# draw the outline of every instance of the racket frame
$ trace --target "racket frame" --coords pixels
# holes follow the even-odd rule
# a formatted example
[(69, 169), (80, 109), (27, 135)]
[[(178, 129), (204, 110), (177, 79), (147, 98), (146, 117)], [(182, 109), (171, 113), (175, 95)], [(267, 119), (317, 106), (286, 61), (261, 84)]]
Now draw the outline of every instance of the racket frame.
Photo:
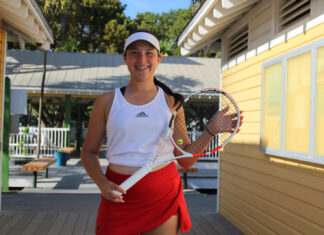
[[(120, 186), (122, 188), (126, 191), (135, 184), (142, 178), (146, 175), (153, 169), (158, 166), (178, 159), (192, 157), (197, 157), (206, 156), (216, 152), (223, 148), (233, 137), (237, 131), (240, 125), (240, 111), (236, 103), (232, 97), (227, 93), (222, 90), (215, 88), (205, 88), (200, 90), (193, 93), (184, 99), (178, 106), (173, 113), (171, 117), (168, 125), (168, 129), (164, 139), (164, 143), (160, 149), (149, 162), (148, 162), (122, 183)], [(212, 150), (213, 151), (197, 154), (189, 153), (180, 148), (176, 143), (173, 138), (174, 119), (176, 114), (183, 105), (193, 96), (204, 91), (209, 91), (207, 90), (216, 91), (220, 94), (227, 96), (232, 102), (237, 112), (237, 122), (232, 134), (222, 145)], [(181, 155), (177, 156), (174, 156), (170, 158), (159, 161), (155, 161), (163, 149), (169, 138), (172, 144), (177, 150), (181, 152)], [(122, 193), (116, 190), (112, 191), (120, 196)]]
[[(221, 145), (214, 149), (209, 152), (202, 153), (198, 154), (193, 154), (183, 151), (177, 144), (174, 140), (171, 134), (171, 141), (174, 147), (182, 153), (186, 157), (191, 157), (189, 156), (196, 157), (206, 156), (216, 152), (223, 148), (233, 137), (238, 130), (241, 121), (240, 112), (239, 108), (235, 101), (229, 94), (224, 91), (220, 89), (214, 88), (206, 88), (199, 90), (191, 94), (184, 99), (175, 110), (173, 113), (171, 118), (169, 122), (169, 128), (173, 133), (174, 118), (177, 112), (180, 108), (184, 106), (184, 105), (191, 97), (196, 95), (201, 92), (210, 90), (211, 91), (217, 91), (217, 93), (222, 94), (226, 96), (230, 99), (234, 106), (237, 112), (237, 120), (236, 125), (230, 137)], [(177, 159), (183, 158), (181, 157), (174, 157)], [(156, 154), (155, 158), (158, 156)]]

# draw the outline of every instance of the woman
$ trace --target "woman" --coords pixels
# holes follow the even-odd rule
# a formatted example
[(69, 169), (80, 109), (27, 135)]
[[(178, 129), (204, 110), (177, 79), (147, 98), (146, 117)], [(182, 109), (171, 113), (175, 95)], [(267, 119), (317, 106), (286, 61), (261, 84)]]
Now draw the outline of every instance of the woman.
[[(172, 113), (182, 99), (181, 95), (173, 93), (168, 87), (156, 80), (154, 74), (162, 59), (159, 42), (155, 36), (148, 32), (139, 31), (130, 35), (125, 43), (123, 57), (130, 74), (130, 82), (126, 87), (105, 93), (96, 100), (92, 113), (86, 138), (83, 147), (81, 156), (84, 167), (90, 176), (98, 186), (101, 192), (102, 200), (99, 207), (96, 228), (96, 234), (166, 234), (170, 235), (177, 234), (180, 227), (182, 234), (190, 229), (191, 223), (183, 194), (181, 180), (174, 163), (168, 163), (156, 168), (126, 192), (118, 185), (139, 169), (156, 151), (159, 147), (159, 143), (163, 137), (162, 133), (166, 128)], [(103, 139), (107, 134), (107, 157), (109, 164), (104, 176), (97, 158)], [(190, 167), (197, 159), (187, 158), (179, 160), (179, 164), (185, 167)], [(171, 147), (165, 150), (162, 155), (168, 159), (174, 153)], [(185, 125), (184, 120), (175, 120), (175, 125)], [(184, 139), (185, 144), (190, 148), (189, 139)], [(122, 195), (115, 194), (113, 190), (120, 191)], [(210, 134), (210, 139), (214, 138)]]

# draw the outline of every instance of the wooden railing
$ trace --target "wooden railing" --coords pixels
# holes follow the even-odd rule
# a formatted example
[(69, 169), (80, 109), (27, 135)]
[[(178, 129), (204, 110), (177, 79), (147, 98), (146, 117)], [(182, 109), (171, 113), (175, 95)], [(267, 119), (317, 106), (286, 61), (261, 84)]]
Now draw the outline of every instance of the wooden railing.
[[(36, 153), (38, 137), (38, 127), (28, 127), (30, 128), (23, 127), (19, 127), (19, 133), (15, 134), (10, 134), (9, 141), (9, 156), (11, 159), (16, 158), (35, 158), (37, 153)], [(50, 157), (54, 155), (54, 152), (66, 146), (67, 134), (70, 128), (41, 128), (41, 136), (40, 157)]]

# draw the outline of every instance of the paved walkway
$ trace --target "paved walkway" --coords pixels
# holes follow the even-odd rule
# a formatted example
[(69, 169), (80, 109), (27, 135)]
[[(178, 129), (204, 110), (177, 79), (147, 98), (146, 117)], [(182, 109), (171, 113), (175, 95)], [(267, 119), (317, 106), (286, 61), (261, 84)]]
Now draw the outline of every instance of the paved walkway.
[[(94, 226), (97, 210), (100, 200), (99, 190), (87, 174), (84, 169), (79, 158), (71, 158), (66, 167), (51, 166), (49, 170), (49, 178), (44, 178), (42, 172), (38, 178), (37, 188), (26, 187), (20, 191), (13, 191), (2, 194), (2, 211), (0, 215), (0, 234), (78, 234), (92, 234)], [(216, 213), (216, 194), (202, 194), (193, 189), (184, 190), (189, 211), (192, 218), (193, 226), (192, 230), (185, 234), (241, 234), (234, 226), (229, 223), (222, 217)], [(20, 167), (11, 167), (10, 173), (21, 176)], [(107, 163), (105, 159), (100, 159), (103, 171)], [(28, 176), (24, 176), (25, 182), (29, 182), (28, 178), (33, 179), (31, 174)], [(83, 224), (82, 228), (78, 227), (81, 222)]]

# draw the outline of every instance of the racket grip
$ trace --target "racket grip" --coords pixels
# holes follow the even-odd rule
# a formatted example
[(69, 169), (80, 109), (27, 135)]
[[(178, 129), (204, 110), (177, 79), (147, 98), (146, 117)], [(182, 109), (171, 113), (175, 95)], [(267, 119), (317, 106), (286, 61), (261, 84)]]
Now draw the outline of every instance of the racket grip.
[[(121, 189), (122, 188), (126, 191), (130, 188), (141, 179), (151, 171), (151, 168), (145, 165), (138, 170), (121, 184), (120, 185)], [(114, 190), (112, 191), (115, 193), (121, 195), (121, 192)]]

